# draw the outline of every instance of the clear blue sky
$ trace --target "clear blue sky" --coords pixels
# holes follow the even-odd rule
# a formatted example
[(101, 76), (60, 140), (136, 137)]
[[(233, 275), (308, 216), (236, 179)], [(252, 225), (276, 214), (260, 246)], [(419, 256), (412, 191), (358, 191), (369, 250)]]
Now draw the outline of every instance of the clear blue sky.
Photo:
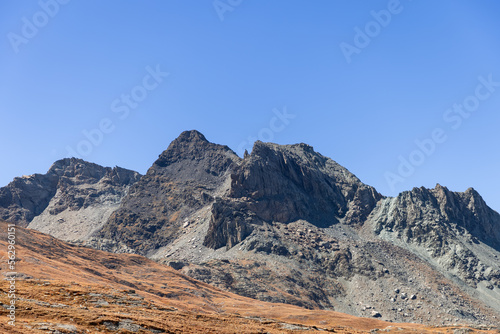
[[(416, 186), (434, 187), (437, 182), (457, 192), (472, 186), (481, 193), (491, 207), (500, 211), (500, 161), (498, 146), (500, 140), (500, 65), (500, 3), (496, 1), (393, 1), (268, 1), (230, 0), (208, 1), (66, 1), (55, 7), (55, 0), (29, 1), (10, 1), (0, 3), (0, 111), (2, 128), (0, 132), (0, 187), (22, 174), (45, 173), (53, 162), (79, 151), (85, 160), (108, 166), (119, 166), (143, 172), (182, 130), (198, 129), (212, 142), (226, 144), (238, 153), (256, 138), (284, 144), (304, 142), (337, 161), (384, 195), (393, 195)], [(418, 147), (415, 139), (427, 144), (423, 149)], [(285, 112), (294, 116), (279, 118)]]

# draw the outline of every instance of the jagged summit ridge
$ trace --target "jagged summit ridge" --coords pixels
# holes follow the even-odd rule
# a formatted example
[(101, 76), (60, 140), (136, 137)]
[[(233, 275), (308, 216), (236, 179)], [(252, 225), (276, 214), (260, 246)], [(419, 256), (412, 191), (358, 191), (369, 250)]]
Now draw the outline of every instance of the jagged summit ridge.
[(97, 182), (103, 178), (107, 178), (109, 182), (116, 184), (131, 184), (137, 181), (142, 176), (138, 173), (118, 166), (112, 167), (104, 167), (97, 164), (86, 161), (84, 159), (74, 158), (65, 158), (57, 161), (49, 168), (48, 175), (52, 175), (60, 177), (71, 178), (77, 177), (77, 182), (88, 183)]
[(435, 188), (429, 189), (422, 187), (400, 193), (397, 197), (389, 199), (393, 202), (391, 209), (384, 213), (383, 219), (379, 220), (376, 228), (377, 232), (385, 228), (400, 230), (406, 230), (406, 234), (411, 238), (416, 234), (410, 232), (417, 227), (421, 229), (425, 226), (434, 229), (443, 230), (448, 225), (456, 229), (462, 229), (468, 232), (470, 236), (480, 240), (500, 250), (500, 215), (495, 211), (489, 208), (477, 191), (470, 187), (464, 192), (452, 192), (447, 188), (437, 184)]
[(36, 174), (15, 179), (8, 185), (0, 189), (0, 218), (8, 221), (15, 222), (21, 226), (28, 226), (54, 235), (62, 239), (84, 238), (107, 219), (111, 211), (115, 210), (129, 187), (141, 177), (139, 173), (118, 167), (113, 168), (105, 167), (76, 158), (66, 158), (57, 161), (51, 166), (46, 174)]
[[(215, 144), (208, 141), (203, 134), (195, 130), (182, 132), (160, 155), (148, 172), (148, 175), (159, 173), (164, 174), (172, 178), (180, 178), (184, 180), (203, 178), (209, 174), (212, 176), (218, 176), (228, 168), (228, 164), (239, 162), (241, 159), (228, 147), (224, 145)], [(178, 167), (182, 166), (183, 171)]]
[(310, 146), (305, 144), (285, 145), (279, 145), (257, 141), (249, 158), (241, 163), (232, 175), (231, 197), (246, 197), (255, 201), (256, 208), (265, 220), (288, 222), (300, 219), (316, 221), (320, 224), (331, 224), (340, 219), (348, 223), (361, 223), (366, 217), (381, 197), (373, 188), (364, 184), (354, 175), (331, 159), (318, 153)]

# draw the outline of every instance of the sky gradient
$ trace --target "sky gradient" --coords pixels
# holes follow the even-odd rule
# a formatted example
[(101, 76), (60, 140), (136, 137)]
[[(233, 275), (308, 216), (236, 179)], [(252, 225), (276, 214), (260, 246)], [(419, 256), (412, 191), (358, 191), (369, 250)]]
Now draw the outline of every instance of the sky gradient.
[(243, 0), (101, 1), (15, 1), (0, 3), (0, 85), (1, 147), (0, 186), (4, 186), (16, 176), (46, 172), (55, 160), (74, 155), (105, 166), (119, 166), (145, 173), (160, 153), (184, 130), (197, 129), (213, 142), (227, 145), (240, 155), (257, 139), (285, 144), (304, 142), (341, 164), (384, 195), (391, 196), (414, 187), (433, 187), (438, 183), (454, 191), (463, 191), (473, 186), (493, 209), (500, 211), (500, 158), (498, 153), (500, 114), (500, 3), (496, 1), (326, 1), (284, 1), (260, 2)]

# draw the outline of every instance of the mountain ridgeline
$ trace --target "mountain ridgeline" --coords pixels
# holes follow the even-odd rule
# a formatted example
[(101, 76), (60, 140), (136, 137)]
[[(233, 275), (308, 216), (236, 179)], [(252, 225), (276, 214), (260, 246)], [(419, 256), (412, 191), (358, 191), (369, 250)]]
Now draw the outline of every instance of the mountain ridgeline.
[(77, 159), (66, 159), (55, 162), (47, 174), (18, 178), (0, 190), (0, 218), (47, 233), (64, 240), (111, 252), (140, 254), (169, 265), (187, 275), (235, 293), (265, 301), (288, 303), (309, 308), (331, 309), (359, 316), (379, 316), (387, 320), (442, 324), (465, 322), (480, 324), (497, 322), (500, 315), (500, 215), (487, 206), (479, 194), (471, 188), (462, 193), (450, 191), (439, 184), (434, 189), (416, 188), (393, 197), (383, 196), (331, 159), (320, 154), (307, 144), (281, 145), (256, 141), (251, 153), (240, 158), (229, 147), (211, 143), (198, 131), (185, 131), (169, 145), (144, 175), (118, 167), (106, 168)]
[(16, 223), (23, 227), (28, 226), (67, 240), (86, 238), (102, 225), (109, 216), (119, 205), (129, 186), (139, 180), (141, 175), (139, 173), (118, 167), (112, 168), (104, 167), (75, 158), (59, 160), (52, 165), (46, 174), (37, 174), (15, 178), (10, 184), (0, 189), (0, 219)]

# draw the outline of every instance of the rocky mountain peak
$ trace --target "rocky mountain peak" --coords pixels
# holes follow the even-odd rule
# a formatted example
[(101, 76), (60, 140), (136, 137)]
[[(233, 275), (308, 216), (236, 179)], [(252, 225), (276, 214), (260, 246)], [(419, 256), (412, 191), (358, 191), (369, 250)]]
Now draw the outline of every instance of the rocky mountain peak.
[(216, 154), (228, 154), (235, 158), (238, 156), (226, 146), (210, 143), (203, 134), (195, 130), (182, 132), (168, 147), (159, 157), (154, 164), (154, 166), (165, 167), (182, 160), (200, 160), (206, 158), (212, 159)]
[(440, 193), (445, 194), (449, 192), (449, 189), (445, 186), (443, 186), (438, 183), (437, 183), (433, 190), (437, 193), (439, 192)]
[(72, 184), (91, 184), (99, 182), (108, 183), (114, 185), (130, 185), (136, 182), (140, 179), (141, 175), (137, 172), (116, 166), (117, 167), (105, 167), (77, 158), (66, 158), (57, 161), (52, 165), (47, 173), (50, 176), (57, 176), (59, 184), (67, 183)]
[(232, 169), (242, 161), (229, 147), (209, 142), (200, 132), (193, 130), (181, 133), (157, 159), (144, 177), (131, 188), (120, 209), (114, 212), (99, 234), (106, 239), (125, 240), (129, 241), (127, 245), (139, 252), (145, 252), (166, 245), (177, 236), (184, 221), (188, 216), (208, 205), (214, 204), (215, 197), (221, 193)]
[[(437, 184), (435, 188), (431, 189), (423, 187), (415, 188), (410, 191), (404, 191), (390, 201), (394, 202), (391, 208), (391, 212), (383, 219), (391, 221), (402, 229), (413, 229), (416, 225), (420, 229), (424, 226), (436, 225), (437, 228), (443, 229), (443, 222), (446, 222), (455, 228), (464, 228), (470, 233), (481, 240), (500, 244), (500, 220), (500, 216), (493, 210), (489, 208), (477, 191), (472, 188), (468, 188), (465, 192), (457, 192), (451, 191), (447, 188)], [(497, 225), (497, 229), (492, 227)]]
[(76, 158), (66, 158), (57, 161), (51, 166), (46, 174), (37, 174), (16, 178), (6, 186), (0, 189), (0, 219), (15, 222), (22, 226), (26, 226), (36, 217), (48, 210), (47, 215), (54, 216), (50, 220), (55, 220), (55, 216), (67, 209), (77, 211), (83, 206), (87, 207), (100, 196), (109, 193), (116, 197), (114, 201), (119, 201), (124, 195), (126, 188), (137, 181), (141, 177), (140, 173), (118, 167), (113, 168), (105, 167)]
[[(234, 198), (244, 197), (253, 200), (252, 207), (256, 214), (264, 220), (271, 221), (289, 222), (299, 219), (306, 219), (310, 221), (315, 221), (319, 224), (332, 224), (341, 220), (354, 223), (361, 223), (364, 217), (369, 213), (381, 196), (372, 188), (363, 184), (357, 177), (335, 162), (314, 151), (313, 147), (305, 144), (281, 145), (256, 141), (249, 159), (246, 159), (233, 171), (230, 196)], [(355, 207), (357, 212), (352, 211)]]
[(196, 130), (186, 130), (188, 131), (183, 131), (174, 141), (173, 143), (182, 142), (208, 142), (208, 141), (204, 135), (200, 132)]
[(474, 188), (470, 187), (463, 193), (464, 197), (469, 199), (469, 202), (473, 204), (474, 206), (479, 207), (485, 207), (487, 206), (483, 198), (482, 197)]
[(252, 151), (252, 155), (255, 156), (264, 157), (269, 150), (274, 151), (281, 151), (286, 152), (284, 151), (294, 152), (299, 156), (305, 157), (307, 153), (312, 154), (317, 154), (312, 146), (308, 145), (304, 143), (285, 145), (281, 145), (274, 143), (267, 142), (263, 142), (257, 139), (254, 144)]
[(370, 220), (374, 222), (375, 233), (388, 240), (398, 240), (403, 247), (410, 249), (420, 256), (427, 258), (447, 275), (451, 272), (469, 285), (475, 287), (480, 284), (491, 289), (495, 286), (500, 287), (500, 270), (496, 253), (500, 250), (500, 215), (486, 205), (483, 199), (472, 187), (463, 192), (454, 192), (438, 184), (434, 189), (427, 189), (423, 187), (400, 193), (397, 197), (381, 201), (372, 213)]

